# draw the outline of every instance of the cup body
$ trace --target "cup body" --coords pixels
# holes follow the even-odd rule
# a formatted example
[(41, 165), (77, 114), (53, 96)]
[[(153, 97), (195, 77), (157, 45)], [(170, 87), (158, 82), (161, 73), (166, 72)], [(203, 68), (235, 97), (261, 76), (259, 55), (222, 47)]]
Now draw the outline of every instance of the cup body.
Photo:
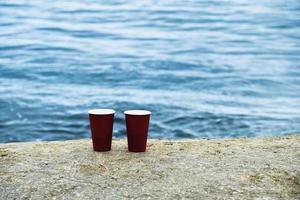
[(114, 115), (115, 111), (110, 109), (94, 109), (89, 111), (89, 116), (91, 132), (92, 137), (93, 149), (95, 151), (100, 151), (98, 152), (106, 151), (110, 151), (111, 149), (112, 137), (113, 129)]
[(127, 136), (128, 146), (128, 150), (131, 152), (142, 152), (146, 151), (147, 140), (149, 123), (150, 119), (151, 112), (150, 111), (140, 110), (129, 110), (124, 112), (125, 114), (126, 122)]

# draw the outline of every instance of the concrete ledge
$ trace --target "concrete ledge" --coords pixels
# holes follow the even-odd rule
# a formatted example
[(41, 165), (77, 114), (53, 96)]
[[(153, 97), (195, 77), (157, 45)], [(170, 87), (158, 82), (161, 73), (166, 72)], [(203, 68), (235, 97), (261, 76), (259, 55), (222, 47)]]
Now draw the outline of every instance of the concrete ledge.
[(0, 144), (0, 199), (128, 199), (180, 199), (184, 198), (193, 199), (252, 199), (256, 198), (269, 199), (300, 199), (300, 134), (280, 137), (248, 138), (217, 140), (189, 140), (181, 141), (150, 140), (148, 144), (148, 151), (144, 153), (128, 153), (126, 140), (113, 140), (113, 151), (105, 153), (96, 153), (91, 150), (91, 140), (84, 140), (53, 142), (42, 142), (22, 143)]

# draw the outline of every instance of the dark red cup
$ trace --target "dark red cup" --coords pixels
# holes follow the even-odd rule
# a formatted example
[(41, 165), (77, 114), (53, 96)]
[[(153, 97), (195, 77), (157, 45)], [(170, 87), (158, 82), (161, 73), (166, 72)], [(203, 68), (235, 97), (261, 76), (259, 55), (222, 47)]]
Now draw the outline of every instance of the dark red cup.
[(142, 152), (146, 151), (147, 140), (149, 123), (150, 119), (151, 112), (150, 111), (142, 110), (129, 110), (124, 112), (125, 114), (126, 122), (127, 136), (128, 146), (128, 150), (131, 152)]
[(94, 109), (88, 111), (89, 115), (90, 124), (92, 139), (93, 147), (94, 151), (100, 151), (98, 152), (106, 151), (110, 151), (111, 149), (112, 137), (113, 128), (114, 116), (115, 111), (111, 109)]

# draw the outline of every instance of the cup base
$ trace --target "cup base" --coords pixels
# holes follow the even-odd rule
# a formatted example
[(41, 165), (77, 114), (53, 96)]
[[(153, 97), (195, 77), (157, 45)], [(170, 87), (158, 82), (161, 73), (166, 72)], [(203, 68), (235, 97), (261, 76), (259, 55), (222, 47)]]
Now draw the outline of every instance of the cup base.
[(137, 153), (146, 152), (146, 150), (128, 150), (128, 152)]
[(98, 152), (107, 152), (112, 150), (110, 149), (93, 149), (93, 151)]
[(109, 147), (93, 147), (93, 150), (97, 152), (101, 152), (110, 151), (111, 150), (111, 146)]

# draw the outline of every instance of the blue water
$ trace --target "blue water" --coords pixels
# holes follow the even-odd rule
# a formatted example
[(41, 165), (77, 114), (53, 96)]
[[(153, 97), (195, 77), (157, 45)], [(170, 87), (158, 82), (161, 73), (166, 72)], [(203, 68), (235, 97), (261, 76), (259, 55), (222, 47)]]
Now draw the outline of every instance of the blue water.
[(125, 137), (125, 129), (123, 111), (127, 109), (147, 109), (152, 111), (150, 137), (159, 138), (209, 138), (270, 135), (300, 132), (300, 0), (254, 0), (224, 1), (226, 0), (158, 1), (154, 0), (144, 1), (114, 0), (110, 1), (84, 0), (63, 1), (55, 0), (10, 1), (0, 0), (0, 142), (7, 142), (41, 140), (57, 140), (86, 138), (90, 136), (87, 112), (89, 108), (113, 108), (117, 111), (114, 129), (114, 137)]

